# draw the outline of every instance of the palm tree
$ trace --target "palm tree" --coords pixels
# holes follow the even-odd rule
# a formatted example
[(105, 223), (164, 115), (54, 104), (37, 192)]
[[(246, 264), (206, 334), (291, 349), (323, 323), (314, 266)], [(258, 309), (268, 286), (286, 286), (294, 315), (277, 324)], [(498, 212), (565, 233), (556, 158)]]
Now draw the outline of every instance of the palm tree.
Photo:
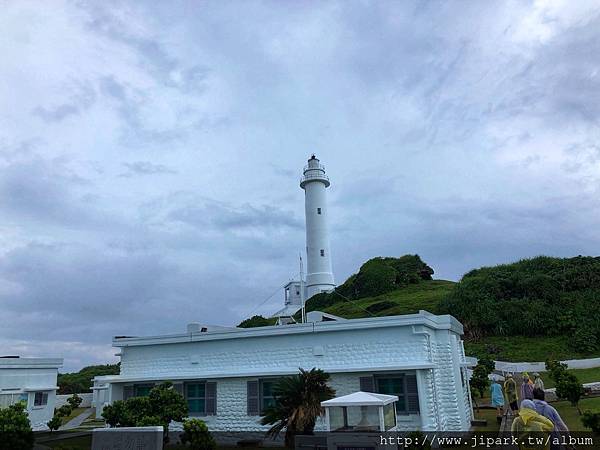
[(276, 400), (274, 405), (267, 407), (261, 420), (262, 425), (272, 425), (267, 434), (272, 437), (277, 437), (281, 431), (285, 430), (285, 446), (294, 449), (295, 434), (312, 434), (318, 417), (323, 413), (321, 402), (334, 397), (336, 391), (326, 384), (331, 376), (322, 370), (314, 368), (309, 371), (299, 368), (299, 374), (281, 378), (273, 388), (273, 392)]

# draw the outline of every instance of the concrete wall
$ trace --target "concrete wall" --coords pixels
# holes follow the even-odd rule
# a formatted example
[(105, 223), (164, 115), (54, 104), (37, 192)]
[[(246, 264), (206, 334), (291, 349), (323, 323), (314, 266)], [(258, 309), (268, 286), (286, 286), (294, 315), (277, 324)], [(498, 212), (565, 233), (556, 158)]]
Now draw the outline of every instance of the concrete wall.
[[(82, 398), (82, 402), (80, 405), (81, 408), (88, 408), (92, 406), (93, 393), (79, 393), (78, 396)], [(68, 398), (72, 397), (72, 394), (61, 394), (56, 396), (56, 403), (55, 407), (58, 408), (63, 405), (68, 403), (67, 400)]]

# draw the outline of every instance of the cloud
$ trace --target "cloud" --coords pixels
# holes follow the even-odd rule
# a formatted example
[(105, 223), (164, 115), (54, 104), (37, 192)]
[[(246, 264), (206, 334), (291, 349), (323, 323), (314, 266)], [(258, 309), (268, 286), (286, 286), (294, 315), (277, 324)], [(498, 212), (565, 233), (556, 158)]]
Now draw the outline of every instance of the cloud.
[(65, 354), (68, 369), (111, 359), (111, 335), (168, 333), (182, 330), (188, 320), (229, 325), (237, 323), (252, 311), (268, 314), (281, 306), (280, 294), (256, 307), (298, 271), (298, 254), (305, 247), (303, 193), (298, 184), (303, 165), (313, 151), (325, 164), (332, 183), (327, 192), (335, 279), (341, 282), (371, 256), (419, 253), (441, 278), (457, 279), (471, 268), (542, 254), (559, 255), (598, 254), (600, 163), (598, 148), (600, 9), (594, 2), (475, 2), (463, 5), (459, 15), (454, 5), (418, 2), (364, 4), (333, 1), (319, 4), (266, 2), (177, 4), (149, 3), (108, 3), (57, 2), (51, 9), (21, 2), (7, 4), (1, 17), (0, 122), (0, 296), (2, 345), (7, 353)]
[(122, 164), (129, 170), (119, 176), (128, 177), (138, 175), (144, 175), (167, 174), (177, 174), (177, 171), (166, 166), (161, 164), (155, 164), (148, 161), (135, 161), (137, 162), (125, 163)]

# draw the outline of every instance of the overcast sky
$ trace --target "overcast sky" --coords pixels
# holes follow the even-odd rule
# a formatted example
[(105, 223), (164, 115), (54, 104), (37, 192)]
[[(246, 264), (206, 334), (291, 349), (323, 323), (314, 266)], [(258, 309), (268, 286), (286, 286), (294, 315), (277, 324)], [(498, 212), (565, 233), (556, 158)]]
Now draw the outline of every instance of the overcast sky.
[(539, 255), (600, 255), (600, 7), (598, 2), (574, 1), (505, 2), (231, 1), (193, 2), (15, 2), (2, 2), (0, 16), (0, 354), (65, 357), (65, 371), (116, 360), (110, 337), (182, 332), (189, 321), (232, 326), (252, 314), (275, 312), (284, 302), (281, 290), (260, 308), (256, 307), (298, 272), (298, 253), (305, 247), (303, 193), (298, 184), (301, 169), (313, 151), (326, 166), (332, 182), (329, 192), (333, 267), (337, 282), (342, 282), (368, 258), (418, 253), (435, 271), (435, 278), (457, 280), (469, 269)]

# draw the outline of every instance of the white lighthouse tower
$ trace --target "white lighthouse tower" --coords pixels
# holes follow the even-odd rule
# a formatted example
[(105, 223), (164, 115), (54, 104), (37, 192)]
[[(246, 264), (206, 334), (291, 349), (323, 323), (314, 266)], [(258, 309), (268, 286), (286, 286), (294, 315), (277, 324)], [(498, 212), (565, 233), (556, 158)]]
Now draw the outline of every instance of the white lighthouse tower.
[(307, 259), (306, 292), (307, 299), (316, 294), (329, 291), (335, 288), (334, 279), (332, 269), (327, 220), (326, 188), (330, 186), (330, 182), (325, 173), (325, 168), (313, 154), (304, 168), (300, 186), (305, 192), (306, 247)]

